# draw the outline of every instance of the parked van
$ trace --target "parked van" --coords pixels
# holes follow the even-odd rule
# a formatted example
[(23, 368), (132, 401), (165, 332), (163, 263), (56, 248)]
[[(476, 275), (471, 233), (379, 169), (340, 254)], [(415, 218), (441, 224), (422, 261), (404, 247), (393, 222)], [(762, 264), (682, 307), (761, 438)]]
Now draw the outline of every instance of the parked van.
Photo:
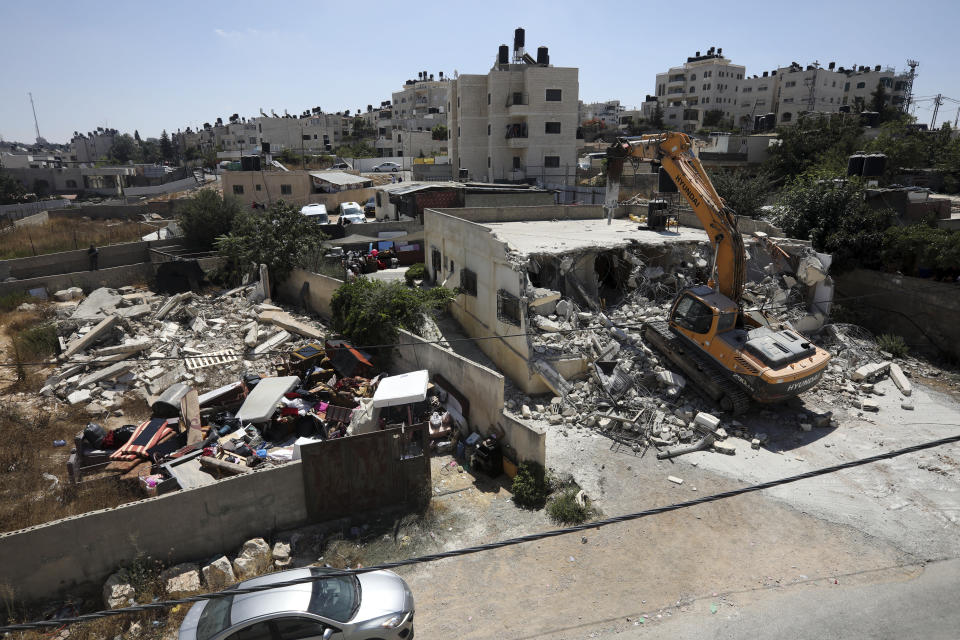
[(329, 224), (329, 217), (325, 204), (315, 203), (313, 204), (309, 204), (301, 208), (301, 214), (308, 217), (313, 221), (319, 224)]

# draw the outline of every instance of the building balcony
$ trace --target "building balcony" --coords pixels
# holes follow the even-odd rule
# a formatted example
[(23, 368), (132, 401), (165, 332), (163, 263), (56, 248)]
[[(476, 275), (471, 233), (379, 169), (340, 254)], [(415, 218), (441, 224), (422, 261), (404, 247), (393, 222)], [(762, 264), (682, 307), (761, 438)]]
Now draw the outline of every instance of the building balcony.
[(522, 136), (511, 137), (507, 138), (507, 144), (508, 148), (516, 149), (520, 149), (528, 147), (528, 139), (526, 135)]
[(506, 108), (512, 112), (520, 110), (516, 108), (521, 108), (529, 105), (529, 95), (524, 92), (512, 92), (507, 95), (507, 99), (505, 104)]

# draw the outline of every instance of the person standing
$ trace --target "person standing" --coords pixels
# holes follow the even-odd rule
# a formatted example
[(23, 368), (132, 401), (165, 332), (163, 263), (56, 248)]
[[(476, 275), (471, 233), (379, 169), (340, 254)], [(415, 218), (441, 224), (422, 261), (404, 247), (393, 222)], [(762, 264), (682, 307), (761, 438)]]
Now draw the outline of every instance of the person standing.
[(87, 252), (89, 260), (90, 270), (98, 270), (98, 261), (99, 251), (92, 242)]

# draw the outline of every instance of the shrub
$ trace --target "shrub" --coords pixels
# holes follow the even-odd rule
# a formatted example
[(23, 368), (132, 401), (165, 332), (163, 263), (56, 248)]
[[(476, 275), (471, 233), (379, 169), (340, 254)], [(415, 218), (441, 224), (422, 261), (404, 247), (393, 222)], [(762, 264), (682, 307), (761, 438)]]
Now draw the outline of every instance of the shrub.
[(521, 507), (539, 509), (545, 504), (550, 488), (544, 467), (536, 462), (528, 461), (521, 463), (518, 467), (518, 471), (512, 482), (511, 491), (513, 495), (515, 504)]
[(410, 266), (407, 270), (404, 275), (405, 280), (408, 286), (412, 286), (415, 280), (422, 280), (426, 279), (427, 273), (426, 267), (424, 263), (417, 263)]
[(893, 356), (901, 359), (907, 355), (909, 348), (902, 336), (891, 334), (882, 334), (877, 339), (877, 344), (880, 349), (889, 353)]
[(11, 293), (0, 296), (0, 312), (10, 312), (17, 308), (21, 304), (31, 299), (28, 293), (22, 292), (13, 292)]
[(217, 237), (230, 232), (234, 219), (241, 210), (240, 202), (232, 196), (223, 197), (215, 191), (204, 189), (181, 204), (177, 212), (177, 219), (187, 241), (193, 246), (206, 249), (212, 248)]
[(577, 503), (576, 497), (579, 491), (576, 485), (564, 489), (558, 494), (551, 498), (547, 506), (547, 513), (555, 522), (566, 525), (582, 523), (594, 517), (598, 512), (594, 509), (585, 498), (584, 505)]

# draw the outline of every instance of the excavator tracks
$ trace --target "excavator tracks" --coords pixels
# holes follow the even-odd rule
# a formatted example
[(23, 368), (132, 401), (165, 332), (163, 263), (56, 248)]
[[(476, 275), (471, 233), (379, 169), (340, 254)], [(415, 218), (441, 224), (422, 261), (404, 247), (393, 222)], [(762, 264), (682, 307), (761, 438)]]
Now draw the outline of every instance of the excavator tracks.
[(719, 404), (722, 409), (736, 415), (746, 412), (750, 404), (750, 397), (720, 366), (713, 362), (706, 356), (689, 347), (682, 339), (671, 331), (667, 322), (661, 321), (644, 323), (642, 333), (644, 339), (681, 370), (688, 378), (692, 380), (697, 391)]

